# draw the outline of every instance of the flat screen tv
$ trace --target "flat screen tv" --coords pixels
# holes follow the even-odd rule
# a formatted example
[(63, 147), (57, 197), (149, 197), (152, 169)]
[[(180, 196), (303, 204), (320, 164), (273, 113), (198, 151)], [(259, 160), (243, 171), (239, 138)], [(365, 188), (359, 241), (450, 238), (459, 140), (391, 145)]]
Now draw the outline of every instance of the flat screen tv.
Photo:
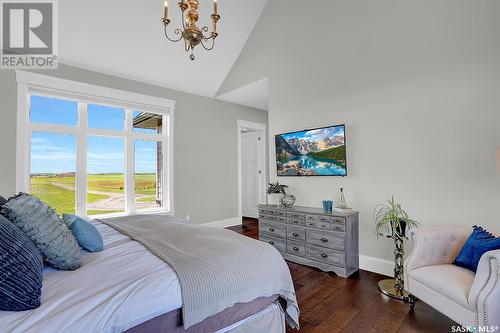
[(347, 176), (347, 170), (345, 132), (345, 125), (336, 125), (332, 126), (319, 128), (281, 134), (275, 136), (276, 151), (277, 171), (277, 176)]

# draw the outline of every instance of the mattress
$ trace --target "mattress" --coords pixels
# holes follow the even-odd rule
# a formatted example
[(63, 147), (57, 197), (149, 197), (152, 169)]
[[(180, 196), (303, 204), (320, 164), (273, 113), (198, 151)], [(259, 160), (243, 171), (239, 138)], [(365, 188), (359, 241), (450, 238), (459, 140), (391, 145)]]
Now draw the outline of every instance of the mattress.
[[(44, 269), (44, 276), (42, 294), (42, 304), (38, 309), (21, 312), (12, 312), (0, 311), (0, 327), (2, 332), (59, 332), (63, 330), (74, 332), (97, 332), (110, 333), (127, 331), (146, 322), (146, 327), (160, 320), (163, 326), (166, 322), (180, 324), (179, 310), (182, 306), (180, 285), (176, 274), (170, 266), (149, 252), (140, 244), (106, 225), (96, 222), (96, 226), (103, 237), (105, 246), (104, 251), (96, 253), (84, 253), (83, 258), (83, 266), (75, 271), (59, 271), (49, 268)], [(251, 314), (267, 306), (272, 300), (262, 300), (259, 304), (242, 308), (228, 316), (228, 327), (234, 328), (234, 319), (238, 319), (242, 324), (241, 313)], [(220, 323), (221, 318), (214, 318)], [(162, 320), (168, 317), (168, 321)]]

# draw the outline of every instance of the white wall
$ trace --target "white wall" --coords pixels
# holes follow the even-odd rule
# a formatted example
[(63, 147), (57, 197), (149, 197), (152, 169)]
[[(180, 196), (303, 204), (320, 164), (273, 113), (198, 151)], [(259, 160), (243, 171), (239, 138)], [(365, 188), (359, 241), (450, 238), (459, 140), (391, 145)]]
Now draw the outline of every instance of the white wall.
[[(173, 90), (85, 70), (70, 66), (60, 65), (59, 70), (40, 71), (44, 74), (97, 85), (176, 100), (176, 106), (174, 128), (174, 198), (176, 215), (183, 218), (187, 215), (191, 215), (191, 220), (197, 223), (211, 222), (238, 217), (237, 170), (237, 119), (267, 123), (267, 113), (262, 111), (225, 102), (210, 98), (202, 97)], [(16, 91), (15, 74), (12, 70), (0, 70), (0, 195), (9, 196), (15, 192)]]
[[(496, 149), (500, 142), (500, 1), (490, 0), (322, 0), (314, 2), (313, 8), (302, 1), (270, 0), (244, 50), (220, 90), (221, 94), (265, 77), (269, 78), (270, 92), (269, 125), (271, 138), (281, 132), (343, 123), (347, 124), (348, 177), (279, 178), (280, 182), (290, 185), (290, 192), (297, 196), (297, 204), (319, 206), (324, 198), (338, 199), (338, 187), (345, 187), (348, 203), (361, 212), (360, 253), (365, 255), (391, 259), (393, 247), (389, 240), (377, 240), (373, 230), (373, 207), (393, 195), (414, 218), (426, 225), (437, 224), (480, 225), (500, 231), (500, 176), (495, 172)], [(270, 140), (270, 177), (276, 178), (274, 143)]]

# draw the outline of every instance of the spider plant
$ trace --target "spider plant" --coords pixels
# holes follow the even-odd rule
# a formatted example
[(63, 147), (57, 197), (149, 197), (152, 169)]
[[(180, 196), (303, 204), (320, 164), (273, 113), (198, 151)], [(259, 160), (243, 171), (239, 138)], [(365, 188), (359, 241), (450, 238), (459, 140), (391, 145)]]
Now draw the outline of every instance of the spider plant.
[(377, 236), (387, 235), (389, 237), (406, 238), (406, 230), (417, 227), (420, 223), (410, 218), (408, 214), (402, 209), (401, 205), (394, 200), (393, 196), (384, 204), (380, 204), (375, 207), (375, 212), (376, 230)]

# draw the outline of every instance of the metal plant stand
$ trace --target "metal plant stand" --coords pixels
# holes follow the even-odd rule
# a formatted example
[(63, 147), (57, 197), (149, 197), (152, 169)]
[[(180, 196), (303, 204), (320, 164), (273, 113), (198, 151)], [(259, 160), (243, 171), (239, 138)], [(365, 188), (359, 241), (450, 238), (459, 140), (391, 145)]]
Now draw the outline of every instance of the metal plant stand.
[(378, 287), (381, 292), (386, 295), (392, 298), (404, 301), (408, 299), (408, 293), (404, 289), (404, 245), (403, 238), (399, 236), (395, 233), (392, 237), (394, 240), (395, 246), (394, 253), (395, 257), (394, 278), (382, 280), (378, 283)]

